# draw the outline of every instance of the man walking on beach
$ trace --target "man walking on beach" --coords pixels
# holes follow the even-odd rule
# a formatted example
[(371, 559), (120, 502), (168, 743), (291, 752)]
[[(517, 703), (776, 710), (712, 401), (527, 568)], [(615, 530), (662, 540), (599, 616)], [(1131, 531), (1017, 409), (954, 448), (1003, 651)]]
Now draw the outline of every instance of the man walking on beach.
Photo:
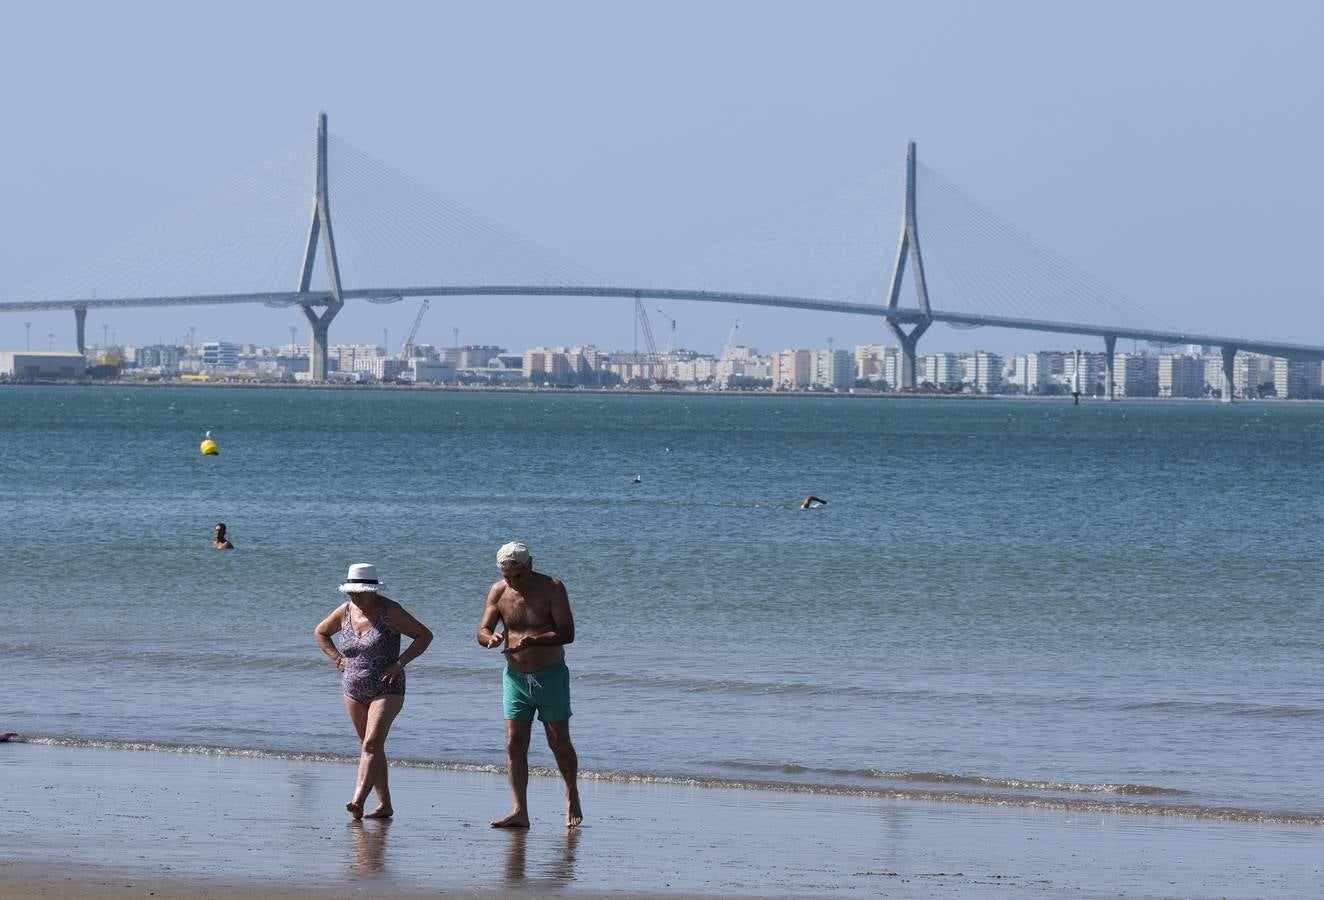
[[(569, 673), (564, 661), (564, 646), (574, 641), (574, 624), (566, 590), (559, 579), (533, 571), (531, 554), (523, 543), (513, 542), (501, 546), (496, 558), (503, 577), (491, 586), (477, 636), (479, 644), (491, 650), (505, 642), (506, 663), (502, 680), (509, 780), (515, 809), (505, 817), (491, 822), (492, 827), (529, 827), (527, 804), (528, 752), (535, 711), (542, 722), (548, 742), (566, 784), (566, 827), (577, 827), (583, 818), (577, 786), (577, 756), (569, 735), (570, 704)], [(499, 622), (505, 625), (504, 631), (496, 631)]]

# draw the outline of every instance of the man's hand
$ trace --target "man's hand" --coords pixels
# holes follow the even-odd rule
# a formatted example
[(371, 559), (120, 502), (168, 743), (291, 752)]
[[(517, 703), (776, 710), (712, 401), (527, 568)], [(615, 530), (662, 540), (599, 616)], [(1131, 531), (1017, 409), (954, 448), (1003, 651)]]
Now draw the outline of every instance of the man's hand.
[(533, 645), (533, 638), (529, 635), (524, 635), (515, 640), (513, 643), (508, 643), (507, 649), (502, 652), (509, 654), (520, 651), (528, 647)]
[(506, 636), (504, 631), (500, 632), (493, 632), (491, 637), (485, 646), (489, 649), (496, 647), (502, 643)]

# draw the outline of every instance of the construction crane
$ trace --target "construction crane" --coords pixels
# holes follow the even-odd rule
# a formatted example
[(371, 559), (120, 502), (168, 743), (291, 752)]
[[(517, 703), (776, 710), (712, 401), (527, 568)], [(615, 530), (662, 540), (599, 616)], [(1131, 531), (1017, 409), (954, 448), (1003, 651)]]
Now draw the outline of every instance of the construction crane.
[(728, 356), (733, 345), (734, 338), (738, 328), (738, 317), (734, 317), (732, 321), (719, 359), (726, 359)]
[(676, 320), (670, 316), (659, 307), (655, 306), (654, 309), (670, 322), (668, 338), (666, 347), (664, 351), (664, 356), (669, 360), (675, 348), (676, 324)]
[(650, 321), (640, 296), (636, 293), (635, 300), (637, 320), (645, 338), (646, 356), (649, 368), (656, 387), (663, 388), (677, 386), (677, 382), (666, 377), (666, 363), (662, 355), (658, 353)]
[(399, 352), (398, 359), (408, 359), (416, 355), (415, 338), (424, 315), (430, 306), (430, 301), (424, 298), (411, 327)]

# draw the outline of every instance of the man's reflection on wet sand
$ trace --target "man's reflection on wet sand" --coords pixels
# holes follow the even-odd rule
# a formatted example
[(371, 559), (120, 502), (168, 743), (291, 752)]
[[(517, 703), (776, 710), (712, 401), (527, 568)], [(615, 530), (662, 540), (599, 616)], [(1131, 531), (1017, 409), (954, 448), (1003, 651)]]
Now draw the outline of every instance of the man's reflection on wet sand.
[(507, 841), (507, 849), (505, 859), (504, 879), (509, 884), (522, 884), (526, 879), (526, 846), (528, 833), (527, 829), (519, 828), (506, 829)]
[(352, 868), (355, 873), (362, 874), (379, 873), (385, 871), (385, 856), (386, 838), (389, 831), (390, 819), (381, 819), (370, 821), (365, 819), (349, 823), (353, 851), (352, 856)]
[(581, 828), (566, 828), (561, 854), (550, 857), (547, 868), (547, 880), (557, 883), (567, 883), (575, 880), (575, 859), (577, 844), (581, 834)]
[(534, 883), (548, 885), (569, 883), (575, 880), (575, 862), (577, 846), (581, 833), (581, 828), (566, 829), (563, 837), (550, 844), (537, 844), (554, 849), (544, 864), (538, 864), (531, 879), (528, 873), (528, 850), (529, 832), (525, 829), (508, 829), (506, 836), (508, 842), (505, 860), (504, 876), (506, 883), (513, 885)]

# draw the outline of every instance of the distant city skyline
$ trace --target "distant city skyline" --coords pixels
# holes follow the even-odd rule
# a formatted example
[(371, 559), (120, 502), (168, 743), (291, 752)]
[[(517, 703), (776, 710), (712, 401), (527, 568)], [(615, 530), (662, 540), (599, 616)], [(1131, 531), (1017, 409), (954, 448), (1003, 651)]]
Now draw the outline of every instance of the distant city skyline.
[[(691, 389), (799, 391), (902, 390), (900, 349), (892, 344), (861, 344), (850, 347), (786, 347), (768, 351), (732, 342), (715, 355), (684, 348), (650, 349), (605, 348), (589, 343), (511, 348), (499, 344), (439, 346), (414, 341), (394, 352), (382, 342), (330, 344), (330, 381), (359, 381), (661, 387)], [(1116, 399), (1143, 397), (1222, 397), (1229, 377), (1236, 398), (1324, 399), (1324, 368), (1319, 360), (1288, 359), (1259, 353), (1237, 353), (1230, 371), (1216, 347), (1186, 346), (1116, 354), (1110, 379)], [(934, 351), (917, 359), (917, 389), (936, 393), (1108, 395), (1109, 372), (1107, 354), (1074, 348), (1042, 350), (1005, 356), (992, 351)], [(167, 377), (278, 380), (306, 380), (311, 377), (308, 348), (301, 344), (263, 345), (258, 343), (203, 340), (190, 343), (89, 346), (85, 359), (88, 374), (97, 377), (136, 377), (144, 372)], [(69, 367), (69, 353), (0, 351), (0, 378), (82, 377)]]

